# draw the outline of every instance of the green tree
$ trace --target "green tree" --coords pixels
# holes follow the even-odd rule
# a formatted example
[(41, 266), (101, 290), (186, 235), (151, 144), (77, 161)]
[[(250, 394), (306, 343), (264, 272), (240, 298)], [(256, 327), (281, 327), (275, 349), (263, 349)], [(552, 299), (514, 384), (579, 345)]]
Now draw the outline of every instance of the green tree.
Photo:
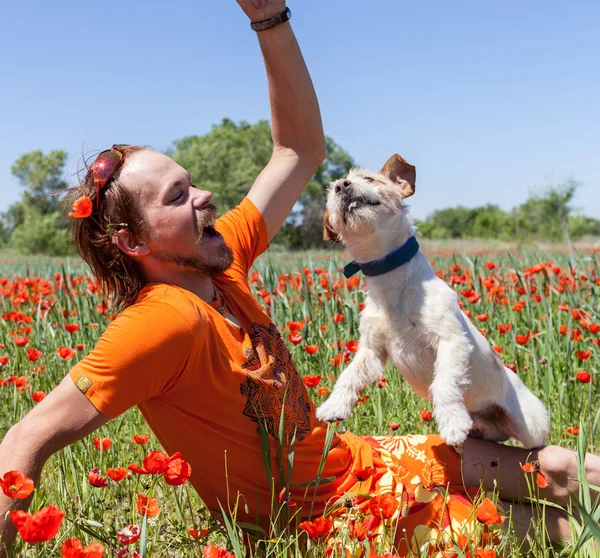
[[(229, 119), (223, 119), (221, 123), (212, 127), (210, 132), (202, 136), (189, 136), (174, 142), (172, 148), (166, 152), (178, 163), (189, 171), (197, 188), (212, 191), (214, 202), (221, 214), (235, 206), (246, 194), (271, 157), (273, 145), (269, 123), (263, 120), (251, 125), (246, 122), (235, 123)], [(330, 138), (326, 138), (327, 157), (308, 184), (287, 223), (273, 242), (284, 243), (291, 248), (305, 248), (323, 246), (322, 235), (322, 216), (324, 209), (325, 193), (328, 183), (345, 175), (354, 164), (353, 158)]]
[(58, 212), (42, 214), (37, 208), (24, 205), (24, 221), (14, 229), (11, 238), (11, 245), (20, 252), (24, 254), (46, 254), (55, 256), (64, 255), (73, 252), (73, 247), (67, 236), (67, 230), (62, 224), (63, 216)]

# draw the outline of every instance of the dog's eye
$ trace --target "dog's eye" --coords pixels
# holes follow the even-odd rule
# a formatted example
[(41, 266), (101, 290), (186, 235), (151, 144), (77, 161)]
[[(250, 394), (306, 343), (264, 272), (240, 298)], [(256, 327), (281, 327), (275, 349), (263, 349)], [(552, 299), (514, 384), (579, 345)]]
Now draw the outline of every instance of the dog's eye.
[(369, 182), (372, 183), (374, 182), (374, 179), (368, 176), (365, 176), (364, 179)]

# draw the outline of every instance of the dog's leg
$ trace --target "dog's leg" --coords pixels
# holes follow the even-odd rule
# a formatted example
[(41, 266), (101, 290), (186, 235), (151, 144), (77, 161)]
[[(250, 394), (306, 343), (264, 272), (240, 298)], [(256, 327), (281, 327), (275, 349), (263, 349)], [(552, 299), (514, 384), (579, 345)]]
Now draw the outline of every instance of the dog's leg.
[(344, 370), (338, 379), (330, 396), (317, 410), (317, 419), (332, 422), (347, 419), (351, 412), (358, 398), (357, 393), (368, 385), (378, 380), (383, 374), (387, 357), (386, 353), (380, 354), (372, 348), (359, 345), (359, 349), (350, 365)]
[(447, 444), (454, 446), (462, 444), (467, 437), (472, 427), (472, 419), (463, 402), (463, 390), (468, 376), (469, 356), (472, 348), (466, 336), (456, 335), (446, 339), (440, 339), (437, 349), (434, 377), (430, 387), (430, 392), (433, 402), (434, 409), (433, 413), (438, 425), (440, 434)]

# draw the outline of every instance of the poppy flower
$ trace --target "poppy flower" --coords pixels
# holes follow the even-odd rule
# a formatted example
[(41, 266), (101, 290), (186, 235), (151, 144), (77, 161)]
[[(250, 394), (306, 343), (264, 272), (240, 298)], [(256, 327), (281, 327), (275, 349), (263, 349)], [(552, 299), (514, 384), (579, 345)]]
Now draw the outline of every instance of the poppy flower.
[(191, 475), (191, 466), (184, 460), (180, 457), (178, 457), (169, 461), (167, 470), (164, 474), (164, 478), (166, 483), (172, 486), (178, 486), (184, 484)]
[(498, 510), (496, 506), (489, 498), (485, 498), (476, 508), (476, 516), (478, 521), (482, 523), (487, 525), (494, 524), (503, 524), (507, 517), (499, 515)]
[(566, 325), (560, 325), (559, 328), (559, 333), (564, 336), (566, 336), (568, 332), (568, 329)]
[(290, 334), (289, 337), (289, 341), (294, 344), (298, 344), (302, 342), (303, 338), (304, 337), (300, 335)]
[(496, 558), (497, 554), (495, 550), (493, 549), (489, 549), (477, 548), (475, 551), (475, 558)]
[(33, 401), (37, 403), (41, 402), (46, 396), (46, 393), (43, 391), (35, 391), (37, 392), (33, 392), (31, 396)]
[(324, 387), (322, 386), (318, 388), (317, 389), (317, 394), (322, 397), (326, 397), (329, 394), (330, 390), (328, 387)]
[(589, 331), (594, 334), (597, 334), (600, 330), (600, 324), (594, 323), (593, 323), (589, 325)]
[(59, 346), (56, 352), (57, 355), (61, 358), (68, 361), (72, 359), (76, 354), (76, 350), (74, 349), (63, 346)]
[(72, 207), (72, 211), (68, 213), (68, 216), (76, 218), (85, 218), (89, 217), (92, 213), (93, 205), (89, 196), (84, 196), (79, 198), (74, 202)]
[(477, 320), (483, 322), (487, 321), (487, 320), (489, 316), (488, 312), (486, 312), (484, 313), (476, 316), (476, 318)]
[(162, 474), (166, 472), (168, 468), (169, 462), (170, 457), (166, 453), (158, 451), (152, 451), (143, 459), (143, 466), (146, 471), (151, 474)]
[(331, 518), (327, 517), (320, 517), (312, 521), (306, 521), (302, 522), (298, 525), (299, 529), (303, 530), (308, 534), (310, 538), (314, 538), (317, 539), (322, 537), (330, 532), (333, 526), (333, 522)]
[(18, 336), (13, 338), (14, 343), (19, 347), (23, 347), (26, 346), (30, 339), (29, 337), (22, 337)]
[(585, 350), (583, 351), (578, 351), (576, 354), (577, 358), (582, 361), (588, 360), (591, 355), (591, 350)]
[(119, 482), (123, 480), (127, 477), (128, 473), (127, 469), (120, 467), (115, 468), (107, 468), (106, 473), (112, 481)]
[(140, 445), (144, 445), (150, 440), (150, 436), (148, 435), (143, 435), (135, 434), (132, 439), (136, 444)]
[(31, 348), (27, 349), (27, 359), (33, 362), (37, 361), (42, 355), (42, 351), (34, 348)]
[(429, 421), (431, 420), (433, 415), (432, 411), (422, 410), (420, 410), (420, 415), (423, 421)]
[(9, 359), (9, 356), (3, 355), (5, 356), (0, 356), (0, 366), (4, 366), (8, 363)]
[(384, 519), (390, 519), (395, 513), (399, 506), (398, 500), (390, 493), (376, 496), (369, 501), (369, 509), (374, 516)]
[(75, 333), (79, 328), (80, 327), (79, 324), (65, 324), (64, 327), (65, 330), (71, 334)]
[(591, 374), (585, 371), (581, 370), (576, 373), (576, 379), (581, 383), (589, 383), (592, 379), (593, 378)]
[(303, 379), (304, 382), (307, 387), (316, 387), (320, 382), (322, 378), (322, 375), (305, 375)]
[(358, 341), (354, 340), (351, 340), (346, 343), (346, 349), (352, 353), (356, 353), (358, 349), (359, 345)]
[(523, 345), (527, 344), (531, 337), (530, 331), (529, 333), (528, 331), (526, 335), (517, 335), (515, 336), (515, 340), (519, 345)]
[(390, 429), (395, 431), (396, 430), (400, 427), (400, 423), (394, 422), (390, 422), (389, 421), (388, 426)]
[(100, 446), (102, 446), (102, 451), (106, 451), (111, 447), (112, 443), (112, 439), (109, 437), (105, 437), (100, 440), (100, 438), (96, 437), (93, 439), (93, 443), (96, 448), (96, 449), (100, 450)]
[(102, 558), (105, 553), (105, 548), (100, 542), (95, 542), (84, 548), (82, 542), (76, 538), (71, 538), (64, 542), (61, 547), (61, 558)]
[(540, 466), (538, 461), (532, 463), (527, 461), (525, 465), (519, 464), (522, 470), (527, 473), (536, 473), (536, 484), (541, 488), (547, 488), (548, 484), (547, 480), (544, 474), (540, 470)]
[(139, 524), (134, 524), (121, 528), (117, 533), (118, 538), (121, 545), (127, 545), (134, 544), (140, 539), (141, 533), (141, 529)]
[(288, 491), (287, 487), (283, 487), (280, 492), (278, 496), (279, 503), (288, 507), (296, 507), (297, 504), (291, 500), (291, 496), (289, 492)]
[(571, 435), (577, 436), (579, 434), (580, 428), (579, 426), (570, 426), (566, 428), (566, 432)]
[(59, 530), (63, 519), (65, 515), (63, 511), (53, 506), (47, 506), (32, 514), (19, 510), (9, 512), (9, 516), (24, 541), (29, 544), (43, 543), (55, 537)]
[(24, 474), (16, 470), (12, 470), (5, 473), (3, 478), (0, 481), (0, 486), (4, 494), (9, 497), (15, 499), (23, 499), (28, 497), (34, 490), (34, 482)]
[(344, 315), (340, 313), (336, 313), (332, 318), (332, 320), (336, 323), (340, 323), (344, 322)]
[(188, 529), (188, 532), (192, 538), (196, 539), (200, 539), (205, 537), (209, 532), (210, 531), (206, 528), (202, 528), (201, 530), (197, 529)]
[(304, 347), (305, 352), (311, 355), (316, 353), (318, 351), (319, 347), (316, 345), (309, 345)]
[(511, 325), (510, 323), (502, 324), (502, 323), (497, 326), (499, 333), (504, 334), (505, 334), (511, 331)]
[(139, 513), (148, 517), (154, 517), (160, 514), (160, 509), (158, 505), (158, 501), (154, 498), (141, 494), (137, 494), (137, 500), (136, 505), (138, 513)]
[(237, 558), (234, 554), (230, 552), (225, 549), (217, 547), (214, 545), (210, 545), (203, 548), (203, 552), (202, 557), (205, 558)]
[(99, 467), (94, 469), (90, 470), (88, 474), (88, 480), (89, 484), (93, 486), (98, 488), (102, 488), (106, 487), (108, 483), (106, 478), (100, 475)]
[(375, 472), (375, 468), (371, 466), (366, 466), (368, 467), (357, 469), (352, 471), (351, 474), (357, 481), (362, 482), (367, 480), (372, 477)]
[(128, 548), (124, 547), (119, 550), (117, 554), (117, 558), (142, 558), (140, 554), (136, 550), (130, 551)]

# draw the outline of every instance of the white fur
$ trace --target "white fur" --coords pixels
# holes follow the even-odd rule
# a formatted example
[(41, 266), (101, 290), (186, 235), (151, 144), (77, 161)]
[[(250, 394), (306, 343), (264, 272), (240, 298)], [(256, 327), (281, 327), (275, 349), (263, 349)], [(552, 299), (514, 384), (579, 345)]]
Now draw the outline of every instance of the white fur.
[[(528, 448), (541, 446), (549, 431), (549, 417), (545, 406), (526, 388), (517, 375), (505, 367), (495, 351), (459, 308), (456, 293), (436, 275), (420, 251), (410, 262), (385, 274), (366, 278), (368, 296), (361, 316), (359, 348), (353, 360), (340, 376), (330, 397), (317, 411), (318, 419), (330, 421), (344, 420), (350, 415), (359, 391), (381, 378), (388, 358), (419, 395), (432, 401), (440, 434), (450, 446), (462, 444), (469, 433), (498, 441), (513, 437), (519, 440)], [(357, 262), (377, 260), (398, 248), (416, 233), (398, 186), (386, 177), (358, 169), (351, 171), (348, 177), (352, 194), (344, 198), (332, 183), (327, 202), (330, 224)]]

